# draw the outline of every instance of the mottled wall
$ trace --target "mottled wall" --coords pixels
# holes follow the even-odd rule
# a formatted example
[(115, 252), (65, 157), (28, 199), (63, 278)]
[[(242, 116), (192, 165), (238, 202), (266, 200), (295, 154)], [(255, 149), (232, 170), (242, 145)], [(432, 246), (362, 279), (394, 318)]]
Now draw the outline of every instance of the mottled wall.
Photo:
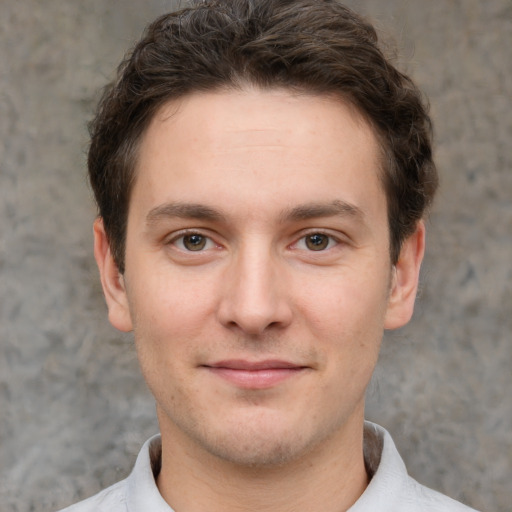
[[(99, 87), (107, 81), (125, 49), (151, 19), (171, 5), (156, 1), (0, 0), (0, 511), (49, 511), (89, 495), (126, 475), (142, 441), (157, 429), (153, 403), (139, 375), (131, 340), (109, 327), (93, 261), (91, 225), (95, 212), (84, 176), (85, 128)], [(417, 311), (410, 326), (385, 338), (380, 366), (369, 393), (368, 416), (390, 429), (412, 473), (418, 480), (480, 509), (510, 511), (512, 460), (512, 344), (512, 2), (508, 0), (369, 0), (349, 3), (374, 16), (382, 28), (393, 33), (407, 67), (430, 97), (437, 130), (437, 158), (442, 177), (442, 189), (429, 225), (428, 249)]]

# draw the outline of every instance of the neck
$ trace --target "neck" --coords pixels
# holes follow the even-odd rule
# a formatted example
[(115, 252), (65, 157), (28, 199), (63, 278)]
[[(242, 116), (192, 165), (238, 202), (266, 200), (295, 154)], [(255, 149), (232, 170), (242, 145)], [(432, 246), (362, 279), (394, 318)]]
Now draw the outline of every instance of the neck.
[(243, 511), (282, 512), (302, 510), (329, 512), (341, 512), (350, 508), (364, 491), (368, 483), (363, 456), (363, 417), (352, 425), (345, 425), (343, 432), (339, 432), (298, 459), (280, 466), (266, 467), (245, 467), (220, 459), (212, 454), (201, 452), (180, 432), (162, 429), (162, 467), (157, 482), (162, 497), (176, 512), (197, 512), (207, 510), (211, 512), (239, 512)]

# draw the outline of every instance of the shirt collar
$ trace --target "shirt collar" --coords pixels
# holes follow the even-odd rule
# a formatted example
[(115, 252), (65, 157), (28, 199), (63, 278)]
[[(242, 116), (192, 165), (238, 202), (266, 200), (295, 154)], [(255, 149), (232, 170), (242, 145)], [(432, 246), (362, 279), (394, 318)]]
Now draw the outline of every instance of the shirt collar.
[(144, 444), (137, 458), (134, 468), (127, 481), (127, 507), (129, 512), (144, 512), (150, 510), (153, 512), (172, 512), (172, 508), (168, 505), (162, 497), (156, 485), (156, 478), (160, 469), (161, 457), (161, 439), (160, 435), (155, 435)]
[(367, 470), (371, 476), (371, 480), (363, 493), (354, 505), (347, 512), (366, 512), (370, 510), (379, 510), (379, 512), (392, 512), (396, 510), (396, 505), (405, 493), (408, 481), (408, 474), (404, 463), (401, 458), (389, 433), (383, 428), (371, 422), (365, 422), (364, 429), (364, 449), (365, 463)]

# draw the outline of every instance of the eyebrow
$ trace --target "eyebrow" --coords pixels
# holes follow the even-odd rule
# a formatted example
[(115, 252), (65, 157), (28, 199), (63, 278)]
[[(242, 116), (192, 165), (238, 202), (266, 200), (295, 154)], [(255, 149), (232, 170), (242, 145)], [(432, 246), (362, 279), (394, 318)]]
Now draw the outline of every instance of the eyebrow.
[[(347, 202), (339, 200), (335, 200), (327, 203), (310, 203), (299, 205), (295, 207), (283, 210), (279, 217), (281, 222), (285, 222), (305, 220), (323, 217), (331, 217), (338, 216), (359, 218), (360, 220), (364, 220), (364, 212), (357, 206)], [(226, 217), (220, 211), (206, 205), (197, 203), (187, 203), (173, 202), (160, 205), (150, 210), (146, 217), (146, 222), (150, 225), (156, 223), (161, 220), (175, 217), (189, 219), (195, 219), (213, 221), (225, 221)]]
[(359, 218), (359, 220), (364, 220), (364, 213), (360, 208), (353, 204), (339, 200), (335, 200), (327, 203), (310, 203), (291, 208), (284, 211), (281, 215), (281, 221), (290, 221), (305, 220), (323, 217), (331, 217), (338, 216)]
[(216, 221), (220, 221), (225, 219), (224, 215), (217, 210), (203, 204), (189, 203), (181, 203), (167, 203), (156, 207), (150, 210), (146, 217), (147, 224), (153, 224), (161, 220), (174, 217), (205, 220)]

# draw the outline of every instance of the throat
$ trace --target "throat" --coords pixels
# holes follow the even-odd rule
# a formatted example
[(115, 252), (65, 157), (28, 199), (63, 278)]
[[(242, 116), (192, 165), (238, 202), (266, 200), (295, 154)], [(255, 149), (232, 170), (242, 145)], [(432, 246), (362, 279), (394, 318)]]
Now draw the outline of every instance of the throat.
[(305, 510), (327, 512), (338, 512), (349, 509), (357, 500), (365, 490), (370, 480), (365, 462), (361, 442), (358, 456), (345, 456), (341, 453), (335, 458), (331, 457), (328, 461), (320, 458), (311, 457), (271, 467), (242, 466), (219, 460), (190, 460), (184, 464), (176, 464), (163, 455), (153, 467), (156, 482), (161, 495), (174, 510), (190, 512), (201, 512), (205, 510), (212, 512), (294, 512), (298, 510)]

